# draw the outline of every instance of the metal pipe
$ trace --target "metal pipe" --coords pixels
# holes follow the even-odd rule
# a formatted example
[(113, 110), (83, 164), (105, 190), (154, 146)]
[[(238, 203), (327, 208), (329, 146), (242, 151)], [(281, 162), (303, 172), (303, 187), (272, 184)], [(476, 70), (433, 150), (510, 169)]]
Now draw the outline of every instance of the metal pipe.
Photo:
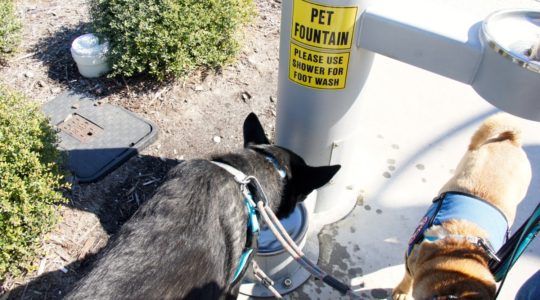
[(481, 26), (481, 18), (471, 15), (464, 11), (426, 1), (380, 1), (367, 9), (362, 16), (358, 42), (358, 46), (363, 48), (401, 61), (467, 84), (471, 84), (474, 78), (482, 57), (482, 47), (478, 33)]

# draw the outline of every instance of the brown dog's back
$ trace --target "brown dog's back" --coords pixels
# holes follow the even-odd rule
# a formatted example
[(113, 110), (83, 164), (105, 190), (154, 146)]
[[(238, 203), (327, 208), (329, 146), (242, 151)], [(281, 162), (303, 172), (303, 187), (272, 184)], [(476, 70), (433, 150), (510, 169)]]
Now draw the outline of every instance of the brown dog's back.
[(517, 147), (521, 147), (521, 131), (514, 118), (507, 114), (499, 113), (487, 119), (480, 127), (471, 138), (471, 142), (469, 146), (470, 151), (476, 150), (487, 142), (498, 142), (506, 140), (511, 142)]
[[(488, 267), (488, 257), (484, 249), (467, 240), (455, 237), (474, 237), (489, 240), (490, 234), (505, 235), (500, 229), (495, 232), (488, 231), (489, 226), (480, 227), (474, 220), (461, 219), (457, 213), (452, 219), (444, 220), (441, 224), (427, 228), (423, 235), (440, 238), (433, 241), (427, 240), (414, 245), (407, 257), (407, 271), (403, 279), (393, 291), (393, 299), (400, 300), (408, 299), (410, 292), (417, 299), (431, 299), (437, 296), (457, 296), (461, 299), (494, 299), (496, 283)], [(459, 192), (481, 198), (502, 212), (508, 222), (508, 227), (512, 224), (518, 204), (525, 197), (531, 178), (531, 166), (526, 154), (522, 148), (521, 133), (517, 119), (507, 114), (501, 113), (487, 118), (472, 136), (468, 149), (457, 166), (455, 173), (441, 189), (440, 194), (448, 192)], [(487, 224), (492, 221), (488, 217)], [(482, 210), (475, 213), (482, 214)]]
[(472, 137), (467, 151), (457, 167), (454, 175), (443, 187), (440, 192), (454, 191), (468, 193), (484, 199), (497, 207), (505, 214), (510, 226), (513, 222), (517, 205), (525, 197), (532, 175), (531, 167), (526, 154), (522, 148), (521, 131), (515, 117), (505, 113), (499, 113), (485, 120)]

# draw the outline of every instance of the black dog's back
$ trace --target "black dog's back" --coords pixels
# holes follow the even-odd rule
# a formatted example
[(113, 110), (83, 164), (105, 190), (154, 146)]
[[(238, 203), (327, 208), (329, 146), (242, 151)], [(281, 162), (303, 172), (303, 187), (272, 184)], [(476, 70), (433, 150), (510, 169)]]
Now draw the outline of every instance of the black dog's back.
[[(238, 286), (230, 286), (246, 241), (247, 215), (239, 185), (227, 171), (207, 160), (193, 160), (184, 162), (170, 171), (165, 182), (159, 189), (154, 197), (143, 204), (107, 247), (91, 272), (79, 282), (68, 299), (209, 299), (236, 298)], [(326, 184), (340, 167), (308, 167), (300, 157), (285, 149), (268, 144), (256, 115), (250, 115), (244, 125), (245, 148), (235, 153), (215, 157), (211, 159), (228, 164), (245, 173), (258, 178), (268, 198), (268, 204), (277, 215), (284, 216), (291, 213), (298, 201), (302, 201), (312, 190)], [(274, 158), (286, 174), (285, 178), (281, 177), (274, 163), (269, 161), (268, 157)]]
[(240, 258), (243, 245), (240, 240), (245, 240), (246, 219), (237, 185), (226, 172), (222, 172), (220, 168), (205, 160), (195, 160), (182, 163), (170, 172), (166, 181), (153, 198), (143, 205), (123, 227), (90, 274), (78, 284), (79, 288), (74, 291), (73, 297), (81, 299), (106, 299), (110, 298), (139, 299), (167, 298), (217, 299), (227, 285), (227, 281), (231, 276), (235, 266), (229, 266)]

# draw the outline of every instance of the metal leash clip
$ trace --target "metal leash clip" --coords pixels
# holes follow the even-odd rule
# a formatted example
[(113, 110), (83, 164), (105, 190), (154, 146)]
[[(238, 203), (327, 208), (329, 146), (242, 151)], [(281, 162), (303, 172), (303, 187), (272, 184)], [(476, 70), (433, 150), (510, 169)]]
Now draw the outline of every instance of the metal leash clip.
[(498, 262), (502, 261), (499, 258), (496, 253), (489, 244), (485, 242), (482, 238), (479, 238), (477, 244), (487, 252), (488, 256)]
[(248, 185), (251, 181), (252, 180), (248, 177), (246, 177), (246, 179), (242, 182), (240, 184), (240, 188), (243, 195), (246, 200), (247, 201), (248, 201), (250, 206), (254, 207), (255, 209), (257, 208), (256, 204), (253, 199), (253, 197), (250, 191), (249, 190)]
[(266, 275), (256, 262), (255, 260), (252, 260), (252, 265), (254, 277), (273, 294), (275, 298), (280, 299), (282, 299), (282, 297), (277, 290), (273, 287), (274, 283), (268, 275)]
[[(268, 207), (268, 200), (266, 195), (260, 183), (255, 176), (247, 176), (243, 181), (247, 183), (241, 185), (241, 189), (244, 196), (250, 200), (254, 207), (257, 207), (257, 204), (255, 203), (247, 185), (250, 183), (254, 184), (256, 192), (260, 194), (258, 198), (258, 195), (252, 195), (257, 198), (257, 202), (262, 202), (264, 207)], [(246, 195), (250, 195), (249, 197)]]

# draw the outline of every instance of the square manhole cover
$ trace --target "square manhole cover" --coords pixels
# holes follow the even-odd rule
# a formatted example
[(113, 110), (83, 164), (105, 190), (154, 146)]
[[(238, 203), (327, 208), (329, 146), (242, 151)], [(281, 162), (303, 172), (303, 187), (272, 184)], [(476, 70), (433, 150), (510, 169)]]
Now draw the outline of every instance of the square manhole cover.
[(50, 119), (51, 124), (57, 128), (60, 141), (58, 147), (67, 154), (68, 168), (80, 182), (92, 182), (97, 180), (110, 172), (154, 141), (157, 136), (157, 127), (151, 122), (143, 119), (135, 114), (117, 106), (106, 103), (101, 104), (94, 100), (74, 93), (65, 93), (41, 106), (43, 111)]

